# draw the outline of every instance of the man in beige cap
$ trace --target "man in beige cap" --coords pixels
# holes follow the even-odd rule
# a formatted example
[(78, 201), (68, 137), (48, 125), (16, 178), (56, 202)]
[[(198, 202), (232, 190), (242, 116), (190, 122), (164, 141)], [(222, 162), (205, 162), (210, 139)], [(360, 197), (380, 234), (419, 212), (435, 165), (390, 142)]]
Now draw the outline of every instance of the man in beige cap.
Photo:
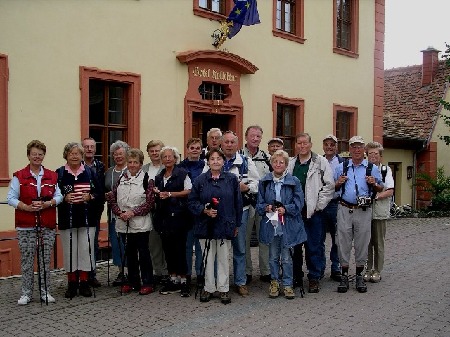
[(363, 293), (367, 291), (367, 287), (363, 278), (364, 269), (368, 256), (368, 247), (371, 235), (372, 203), (374, 192), (380, 192), (383, 190), (382, 179), (380, 172), (377, 166), (369, 163), (364, 159), (365, 147), (364, 139), (360, 136), (353, 136), (349, 141), (349, 150), (351, 158), (345, 161), (338, 166), (334, 174), (336, 184), (335, 189), (340, 192), (340, 202), (337, 213), (337, 240), (339, 259), (341, 266), (341, 280), (337, 290), (341, 293), (346, 293), (349, 287), (348, 276), (350, 256), (353, 242), (355, 253), (356, 275), (356, 288), (358, 292)]
[(271, 138), (268, 142), (268, 149), (269, 157), (273, 155), (277, 150), (283, 150), (284, 145), (284, 141), (282, 139), (278, 138)]

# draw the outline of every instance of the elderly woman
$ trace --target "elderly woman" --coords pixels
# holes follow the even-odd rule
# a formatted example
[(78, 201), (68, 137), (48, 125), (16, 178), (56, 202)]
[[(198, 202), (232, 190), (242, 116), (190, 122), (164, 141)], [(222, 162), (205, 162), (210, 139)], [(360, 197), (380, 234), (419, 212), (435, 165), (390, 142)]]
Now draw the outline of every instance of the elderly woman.
[(122, 284), (121, 293), (127, 293), (133, 290), (138, 290), (140, 295), (147, 295), (153, 292), (153, 272), (149, 249), (149, 234), (152, 227), (152, 222), (149, 213), (154, 204), (153, 180), (148, 181), (148, 174), (142, 171), (142, 167), (144, 159), (144, 155), (142, 151), (138, 149), (130, 149), (127, 153), (127, 170), (122, 174), (114, 188), (110, 203), (113, 214), (117, 217), (116, 224), (116, 230), (120, 235), (125, 245), (125, 253), (127, 258), (128, 270), (128, 282)]
[(92, 297), (92, 292), (88, 283), (88, 273), (93, 271), (95, 262), (94, 253), (94, 241), (96, 226), (96, 213), (94, 200), (100, 197), (99, 192), (101, 189), (96, 176), (89, 167), (82, 164), (84, 149), (80, 143), (71, 142), (64, 147), (63, 158), (67, 161), (65, 165), (61, 167), (57, 170), (58, 176), (58, 184), (64, 197), (63, 201), (58, 207), (58, 226), (63, 247), (64, 261), (64, 267), (67, 272), (68, 282), (68, 288), (65, 294), (65, 298), (72, 298), (76, 295), (79, 288), (79, 294), (85, 297)]
[[(207, 153), (206, 158), (210, 170), (200, 175), (194, 182), (189, 198), (189, 208), (195, 217), (194, 233), (200, 240), (204, 256), (202, 270), (205, 275), (205, 284), (200, 297), (200, 302), (208, 302), (215, 291), (219, 291), (221, 295), (221, 303), (226, 304), (231, 302), (229, 295), (229, 256), (231, 248), (231, 239), (236, 236), (236, 229), (241, 225), (242, 211), (242, 199), (238, 180), (236, 175), (228, 172), (222, 172), (225, 156), (219, 149), (212, 149)], [(214, 276), (214, 265), (217, 257), (217, 280)]]
[[(271, 274), (271, 282), (269, 290), (269, 297), (274, 298), (278, 297), (280, 293), (280, 283), (282, 283), (284, 290), (284, 296), (288, 299), (293, 299), (295, 295), (293, 288), (293, 264), (292, 259), (293, 251), (293, 247), (298, 244), (305, 242), (307, 238), (300, 212), (304, 204), (304, 196), (299, 180), (287, 172), (287, 167), (289, 160), (288, 153), (282, 150), (277, 150), (271, 157), (270, 161), (273, 171), (265, 175), (260, 181), (258, 191), (258, 196), (256, 210), (262, 217), (260, 225), (260, 241), (265, 244), (269, 244), (269, 262)], [(280, 260), (282, 265), (282, 278), (280, 281)]]
[(160, 153), (161, 160), (164, 167), (160, 173), (155, 178), (156, 207), (154, 218), (154, 224), (156, 231), (160, 233), (163, 248), (167, 264), (168, 272), (170, 276), (170, 281), (160, 290), (160, 294), (164, 295), (181, 291), (181, 296), (186, 297), (190, 296), (190, 291), (186, 276), (187, 272), (186, 251), (186, 241), (190, 223), (187, 219), (187, 197), (192, 186), (191, 181), (186, 170), (175, 166), (180, 162), (180, 156), (178, 150), (173, 147), (163, 147)]
[[(107, 170), (105, 174), (105, 186), (106, 198), (111, 197), (113, 188), (121, 176), (127, 168), (127, 152), (130, 148), (128, 144), (125, 142), (119, 140), (110, 145), (110, 153), (115, 164)], [(122, 242), (118, 238), (116, 230), (116, 218), (112, 213), (110, 204), (108, 202), (108, 209), (107, 213), (108, 217), (108, 232), (112, 255), (113, 264), (119, 268), (119, 272), (116, 278), (113, 282), (113, 286), (120, 286), (124, 277), (122, 270), (122, 261), (124, 254), (124, 247)]]
[(54, 244), (56, 229), (56, 205), (62, 201), (62, 196), (57, 184), (57, 174), (43, 167), (42, 163), (46, 153), (46, 145), (38, 140), (34, 140), (27, 144), (27, 155), (29, 163), (26, 167), (14, 173), (7, 197), (8, 204), (15, 208), (15, 224), (21, 256), (22, 286), (22, 295), (18, 301), (18, 305), (26, 305), (31, 301), (33, 292), (34, 274), (34, 260), (37, 242), (39, 245), (37, 249), (40, 275), (39, 274), (40, 300), (47, 302), (55, 302), (54, 298), (50, 293), (50, 275), (49, 268), (51, 253)]

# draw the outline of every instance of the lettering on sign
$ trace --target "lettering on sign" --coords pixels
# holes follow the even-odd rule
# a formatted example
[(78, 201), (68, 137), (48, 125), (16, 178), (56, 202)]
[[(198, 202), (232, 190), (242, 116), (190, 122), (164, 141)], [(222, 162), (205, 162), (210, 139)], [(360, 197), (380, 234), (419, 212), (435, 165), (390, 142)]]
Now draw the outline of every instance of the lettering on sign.
[(210, 78), (216, 80), (220, 80), (233, 82), (237, 80), (237, 76), (227, 71), (217, 70), (206, 68), (195, 67), (192, 71), (194, 77)]

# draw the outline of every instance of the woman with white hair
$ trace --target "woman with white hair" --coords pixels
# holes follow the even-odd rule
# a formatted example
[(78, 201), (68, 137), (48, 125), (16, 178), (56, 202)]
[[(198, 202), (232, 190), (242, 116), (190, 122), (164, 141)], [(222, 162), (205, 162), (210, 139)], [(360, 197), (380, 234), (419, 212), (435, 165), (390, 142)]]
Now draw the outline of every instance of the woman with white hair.
[(168, 272), (171, 280), (160, 291), (161, 294), (168, 294), (181, 291), (181, 296), (186, 297), (190, 296), (190, 291), (186, 276), (187, 272), (186, 251), (186, 247), (187, 233), (189, 229), (190, 221), (188, 222), (187, 197), (192, 187), (191, 181), (186, 170), (176, 166), (180, 161), (180, 155), (176, 148), (167, 146), (162, 148), (160, 153), (161, 161), (164, 166), (162, 170), (155, 178), (156, 208), (154, 216), (154, 227), (156, 231), (160, 233), (164, 252), (166, 259)]

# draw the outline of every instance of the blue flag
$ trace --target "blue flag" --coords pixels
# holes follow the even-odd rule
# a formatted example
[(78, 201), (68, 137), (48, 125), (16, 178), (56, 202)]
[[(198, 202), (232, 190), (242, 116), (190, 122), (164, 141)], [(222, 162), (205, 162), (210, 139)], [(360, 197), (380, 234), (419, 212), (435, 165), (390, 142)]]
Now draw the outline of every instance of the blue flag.
[(248, 26), (260, 23), (258, 10), (257, 9), (257, 4), (256, 0), (234, 0), (235, 4), (234, 8), (230, 13), (227, 21), (233, 24), (230, 28), (228, 38), (232, 38), (234, 36), (238, 33), (243, 25)]

